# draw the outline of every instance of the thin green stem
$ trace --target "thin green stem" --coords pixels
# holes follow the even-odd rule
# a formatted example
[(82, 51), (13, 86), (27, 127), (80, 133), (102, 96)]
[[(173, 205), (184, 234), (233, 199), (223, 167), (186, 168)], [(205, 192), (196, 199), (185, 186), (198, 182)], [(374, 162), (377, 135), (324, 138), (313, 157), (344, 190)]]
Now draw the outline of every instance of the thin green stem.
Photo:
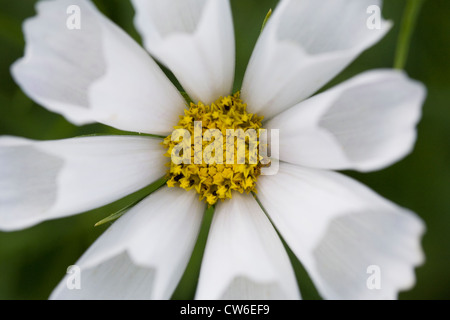
[(412, 35), (414, 31), (419, 14), (423, 4), (425, 0), (408, 0), (406, 5), (402, 23), (397, 45), (395, 60), (394, 64), (394, 68), (402, 70), (405, 66), (407, 61)]

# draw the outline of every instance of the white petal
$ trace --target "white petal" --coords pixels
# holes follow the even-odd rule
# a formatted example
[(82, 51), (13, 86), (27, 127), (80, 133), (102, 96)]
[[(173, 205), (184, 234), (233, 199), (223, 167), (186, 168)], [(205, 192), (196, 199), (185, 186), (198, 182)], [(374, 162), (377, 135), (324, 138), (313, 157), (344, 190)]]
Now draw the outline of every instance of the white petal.
[[(132, 39), (99, 12), (88, 0), (62, 0), (38, 2), (37, 7), (38, 15), (24, 22), (24, 31), (26, 42), (25, 57), (16, 62), (12, 67), (12, 73), (16, 81), (29, 96), (50, 110), (62, 114), (70, 121), (79, 125), (97, 121), (124, 130), (157, 134), (170, 132), (184, 106), (184, 101), (182, 97), (143, 48), (139, 47)], [(80, 8), (80, 29), (70, 29), (66, 26), (72, 19), (73, 12), (66, 14), (67, 9), (74, 5)]]
[(24, 228), (46, 220), (79, 213), (105, 205), (143, 188), (163, 176), (165, 172), (164, 150), (160, 144), (161, 140), (150, 138), (126, 136), (106, 137), (108, 136), (78, 138), (55, 141), (33, 141), (17, 138), (0, 138), (0, 230), (12, 230)]
[(251, 112), (256, 112), (268, 119), (308, 97), (324, 85), (341, 71), (363, 51), (380, 40), (390, 28), (390, 24), (382, 19), (381, 24), (381, 29), (370, 30), (367, 26), (367, 21), (370, 16), (367, 12), (368, 7), (372, 5), (381, 5), (381, 0), (305, 0), (301, 1), (289, 0), (282, 0), (267, 24), (257, 44), (249, 64), (244, 80), (242, 90), (242, 97), (248, 105)]
[(416, 127), (421, 115), (421, 108), (426, 95), (426, 88), (420, 83), (412, 80), (400, 71), (379, 70), (364, 73), (334, 88), (307, 100), (282, 113), (267, 123), (264, 127), (280, 129), (280, 160), (309, 167), (338, 170), (345, 169), (355, 169), (361, 171), (377, 170), (389, 166), (404, 157), (412, 151), (416, 138)]
[(215, 211), (202, 264), (199, 282), (195, 299), (299, 299), (300, 295), (292, 267), (286, 252), (273, 227), (258, 204), (251, 195), (243, 195), (236, 193), (231, 200), (218, 204)]
[(187, 192), (179, 188), (162, 188), (145, 199), (133, 208), (112, 225), (88, 250), (76, 264), (81, 270), (81, 290), (69, 290), (66, 284), (70, 279), (70, 274), (64, 278), (52, 294), (51, 299), (169, 299), (181, 278), (189, 260), (196, 241), (201, 224), (205, 205), (198, 200), (198, 196), (192, 192)]
[[(396, 297), (398, 291), (410, 288), (415, 282), (414, 267), (423, 262), (423, 255), (420, 245), (420, 240), (424, 230), (424, 224), (415, 214), (390, 202), (359, 183), (338, 173), (304, 168), (282, 162), (277, 176), (261, 176), (258, 182), (258, 197), (275, 225), (289, 246), (304, 265), (323, 297), (329, 299), (391, 299)], [(377, 289), (367, 285), (370, 276), (367, 272), (371, 266), (378, 266), (381, 271), (381, 288)]]
[(220, 97), (231, 93), (234, 78), (235, 58), (234, 32), (230, 5), (228, 0), (132, 0), (137, 13), (135, 20), (136, 28), (141, 32), (145, 46), (151, 54), (170, 69), (193, 100), (208, 103), (214, 102)]

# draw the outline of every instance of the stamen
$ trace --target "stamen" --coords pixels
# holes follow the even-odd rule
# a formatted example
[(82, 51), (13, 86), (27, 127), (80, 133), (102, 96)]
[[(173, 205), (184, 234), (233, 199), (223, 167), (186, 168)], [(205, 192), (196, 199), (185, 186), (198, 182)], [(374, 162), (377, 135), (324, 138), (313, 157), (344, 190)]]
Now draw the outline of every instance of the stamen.
[[(256, 181), (261, 172), (261, 157), (251, 152), (259, 147), (259, 130), (262, 126), (261, 122), (263, 118), (246, 112), (246, 105), (241, 101), (239, 92), (231, 96), (222, 97), (210, 105), (190, 103), (190, 107), (184, 111), (175, 129), (183, 129), (190, 133), (190, 157), (184, 156), (190, 161), (176, 164), (172, 157), (175, 148), (180, 142), (171, 135), (165, 138), (163, 144), (167, 149), (166, 156), (172, 159), (168, 164), (168, 177), (167, 186), (172, 187), (180, 187), (186, 190), (195, 190), (199, 195), (199, 199), (205, 201), (210, 205), (214, 205), (217, 201), (232, 198), (232, 191), (245, 192), (256, 192)], [(210, 134), (211, 130), (217, 129), (222, 133), (223, 141), (223, 159), (216, 153), (218, 149), (213, 148), (218, 141)], [(194, 130), (201, 121), (201, 137), (198, 136), (199, 132)], [(252, 140), (252, 136), (246, 133), (250, 131), (255, 133), (256, 143)], [(216, 161), (211, 164), (210, 160), (215, 157)], [(214, 154), (212, 158), (208, 158), (207, 154)], [(183, 150), (181, 150), (178, 158), (182, 157)], [(230, 132), (234, 132), (234, 136), (230, 136)], [(184, 137), (176, 135), (181, 139)], [(197, 148), (194, 147), (197, 141)], [(211, 153), (211, 149), (216, 150)]]

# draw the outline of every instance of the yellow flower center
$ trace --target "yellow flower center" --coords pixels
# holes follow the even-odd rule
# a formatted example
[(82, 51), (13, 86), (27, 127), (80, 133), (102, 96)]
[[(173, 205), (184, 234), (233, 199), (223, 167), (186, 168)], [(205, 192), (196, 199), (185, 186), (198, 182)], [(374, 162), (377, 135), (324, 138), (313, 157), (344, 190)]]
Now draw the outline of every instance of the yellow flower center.
[(199, 199), (205, 201), (210, 205), (214, 205), (217, 201), (232, 198), (232, 191), (245, 192), (256, 192), (256, 181), (261, 172), (263, 158), (258, 151), (265, 150), (266, 146), (259, 142), (262, 117), (247, 113), (246, 106), (242, 101), (239, 92), (231, 96), (222, 97), (210, 105), (198, 104), (191, 103), (189, 109), (185, 109), (173, 133), (164, 139), (163, 145), (168, 149), (165, 156), (170, 157), (167, 186), (172, 187), (180, 187), (186, 190), (194, 189), (199, 195)]

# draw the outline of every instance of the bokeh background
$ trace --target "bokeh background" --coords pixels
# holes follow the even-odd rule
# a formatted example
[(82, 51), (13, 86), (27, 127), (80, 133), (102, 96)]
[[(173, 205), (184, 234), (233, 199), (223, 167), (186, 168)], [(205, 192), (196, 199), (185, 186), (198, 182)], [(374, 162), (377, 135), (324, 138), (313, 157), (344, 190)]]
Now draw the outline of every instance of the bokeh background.
[[(406, 70), (409, 76), (425, 83), (428, 89), (428, 95), (419, 129), (418, 141), (414, 152), (404, 160), (387, 169), (369, 174), (347, 173), (389, 199), (418, 213), (427, 223), (427, 231), (423, 239), (423, 246), (426, 256), (426, 263), (417, 269), (417, 285), (411, 290), (400, 294), (400, 299), (450, 299), (450, 75), (450, 18), (450, 0), (427, 0), (423, 6), (411, 44), (411, 48)], [(68, 218), (45, 222), (29, 229), (8, 233), (0, 232), (0, 299), (47, 299), (52, 290), (65, 274), (68, 266), (73, 264), (93, 242), (109, 225), (94, 227), (95, 223), (139, 197), (138, 193), (102, 208)], [(31, 101), (12, 80), (9, 70), (11, 64), (23, 55), (24, 43), (21, 27), (23, 20), (35, 14), (34, 7), (36, 0), (0, 0), (0, 135), (12, 135), (41, 140), (59, 139), (95, 133), (119, 133), (103, 125), (74, 126), (58, 115), (50, 112)], [(235, 24), (237, 48), (236, 89), (240, 86), (245, 69), (260, 30), (262, 22), (268, 10), (276, 7), (277, 0), (231, 0)], [(383, 15), (394, 22), (395, 26), (381, 42), (361, 55), (349, 68), (330, 83), (328, 87), (368, 69), (392, 67), (399, 29), (406, 0), (389, 0), (384, 3)], [(208, 217), (205, 222), (192, 258), (173, 299), (193, 299), (203, 249), (207, 236)], [(134, 12), (128, 0), (95, 0), (96, 6), (140, 43), (142, 42), (132, 23)], [(319, 295), (299, 262), (291, 255), (303, 297), (307, 299), (319, 299)]]

